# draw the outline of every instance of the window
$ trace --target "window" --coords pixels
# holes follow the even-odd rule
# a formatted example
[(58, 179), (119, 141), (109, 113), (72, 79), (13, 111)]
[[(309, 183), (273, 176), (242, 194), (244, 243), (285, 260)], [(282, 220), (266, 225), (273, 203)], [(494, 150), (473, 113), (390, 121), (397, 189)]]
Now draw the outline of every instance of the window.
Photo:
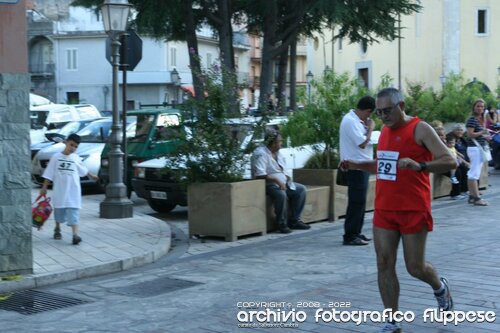
[(369, 69), (367, 68), (359, 68), (358, 71), (358, 78), (360, 85), (364, 87), (369, 88), (368, 80), (369, 78)]
[(66, 92), (67, 102), (67, 104), (78, 104), (80, 101), (79, 96), (79, 92)]
[(207, 53), (206, 56), (207, 65), (206, 63), (207, 68), (211, 68), (212, 62), (212, 55), (211, 53)]
[(361, 49), (362, 54), (366, 54), (368, 46), (368, 42), (365, 40), (364, 40), (360, 43)]
[(78, 67), (76, 66), (78, 65), (77, 60), (77, 49), (66, 49), (66, 69), (69, 70), (77, 70)]
[(488, 11), (485, 9), (479, 9), (477, 10), (476, 19), (476, 34), (479, 35), (484, 35), (488, 34)]
[(170, 51), (170, 66), (174, 67), (177, 66), (176, 57), (176, 48), (171, 48)]

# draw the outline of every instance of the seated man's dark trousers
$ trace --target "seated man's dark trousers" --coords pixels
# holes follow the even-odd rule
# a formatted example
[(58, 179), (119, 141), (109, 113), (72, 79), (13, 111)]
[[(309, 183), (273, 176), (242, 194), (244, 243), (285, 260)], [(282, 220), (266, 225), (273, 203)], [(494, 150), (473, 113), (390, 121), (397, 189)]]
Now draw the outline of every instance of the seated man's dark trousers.
[(344, 229), (345, 233), (343, 237), (345, 242), (350, 242), (357, 238), (361, 234), (365, 215), (367, 190), (368, 188), (369, 173), (361, 170), (349, 170), (347, 175), (348, 181), (348, 204), (345, 218)]
[[(279, 226), (284, 226), (295, 223), (300, 220), (301, 214), (304, 208), (306, 196), (306, 189), (302, 184), (294, 183), (297, 189), (293, 190), (287, 189), (286, 191), (281, 189), (277, 184), (266, 184), (266, 194), (270, 196), (273, 203), (276, 216), (276, 221)], [(289, 204), (291, 215), (288, 220), (288, 206)]]

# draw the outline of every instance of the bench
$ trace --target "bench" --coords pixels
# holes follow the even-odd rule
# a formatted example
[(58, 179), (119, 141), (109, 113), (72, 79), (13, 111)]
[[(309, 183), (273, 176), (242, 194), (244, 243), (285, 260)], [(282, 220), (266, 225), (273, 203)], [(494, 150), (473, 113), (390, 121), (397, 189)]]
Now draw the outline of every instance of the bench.
[[(306, 200), (304, 209), (302, 213), (301, 218), (304, 223), (308, 223), (326, 220), (329, 218), (329, 214), (330, 186), (316, 186), (306, 185)], [(267, 231), (272, 231), (277, 229), (277, 226), (272, 202), (269, 196), (266, 196), (266, 209)]]
[[(441, 174), (430, 173), (430, 178), (432, 198), (433, 199), (449, 196), (451, 189), (451, 185), (450, 178)], [(483, 169), (481, 172), (481, 176), (479, 180), (479, 189), (483, 190), (488, 187), (488, 170), (489, 168), (486, 162), (483, 165)]]

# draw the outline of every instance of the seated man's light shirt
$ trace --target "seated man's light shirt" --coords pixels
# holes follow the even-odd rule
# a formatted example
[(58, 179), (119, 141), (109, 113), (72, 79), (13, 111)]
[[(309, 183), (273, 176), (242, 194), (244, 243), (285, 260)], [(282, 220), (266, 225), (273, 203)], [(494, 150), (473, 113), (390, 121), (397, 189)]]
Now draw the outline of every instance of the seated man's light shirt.
[(263, 176), (267, 175), (276, 178), (284, 184), (288, 181), (284, 171), (286, 166), (284, 157), (277, 151), (277, 160), (273, 159), (272, 152), (265, 146), (259, 146), (254, 152), (253, 156), (254, 162), (254, 168), (253, 172), (255, 177)]

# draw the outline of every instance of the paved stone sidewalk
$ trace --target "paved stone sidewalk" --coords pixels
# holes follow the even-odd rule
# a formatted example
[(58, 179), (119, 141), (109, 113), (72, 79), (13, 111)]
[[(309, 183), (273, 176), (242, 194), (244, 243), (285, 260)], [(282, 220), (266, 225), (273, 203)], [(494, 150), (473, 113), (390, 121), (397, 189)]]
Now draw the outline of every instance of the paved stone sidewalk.
[[(382, 311), (382, 304), (378, 293), (374, 251), (373, 246), (350, 247), (341, 245), (342, 223), (315, 225), (309, 230), (266, 239), (259, 242), (250, 242), (234, 247), (223, 242), (213, 243), (194, 240), (188, 245), (179, 241), (181, 230), (176, 227), (171, 228), (180, 235), (173, 239), (173, 247), (170, 253), (153, 264), (110, 275), (72, 282), (38, 289), (45, 292), (75, 297), (90, 302), (69, 308), (26, 316), (13, 312), (0, 310), (0, 320), (4, 331), (50, 332), (266, 332), (378, 332), (381, 324), (370, 321), (359, 324), (329, 322), (326, 317), (315, 320), (314, 316), (319, 308), (342, 311)], [(491, 182), (493, 186), (484, 192), (491, 206), (483, 207), (472, 206), (463, 201), (438, 200), (434, 202), (435, 231), (429, 235), (427, 257), (443, 275), (450, 280), (455, 302), (455, 309), (461, 311), (492, 311), (498, 316), (497, 302), (500, 297), (500, 270), (498, 263), (500, 251), (497, 203), (500, 199), (499, 185), (496, 179)], [(411, 311), (416, 317), (414, 321), (405, 323), (403, 332), (432, 333), (456, 332), (471, 333), (491, 333), (500, 331), (500, 320), (490, 323), (461, 323), (457, 325), (423, 322), (424, 309), (437, 307), (429, 286), (409, 276), (404, 267), (402, 251), (397, 266), (401, 286), (400, 311)], [(304, 312), (307, 318), (296, 327), (264, 328), (255, 320), (256, 328), (238, 328), (238, 315), (242, 319), (250, 310)], [(284, 308), (272, 307), (269, 302), (284, 303)], [(369, 219), (364, 230), (368, 235), (371, 231)], [(258, 302), (268, 302), (267, 307), (257, 306)], [(279, 324), (284, 320), (275, 320)], [(194, 249), (200, 250), (196, 255)]]
[[(79, 233), (83, 240), (78, 246), (71, 245), (71, 227), (62, 225), (63, 240), (53, 240), (54, 217), (53, 213), (41, 230), (32, 229), (34, 271), (32, 275), (23, 276), (21, 281), (0, 282), (0, 293), (13, 290), (31, 288), (93, 276), (116, 272), (154, 262), (169, 252), (171, 241), (171, 231), (168, 224), (151, 216), (135, 212), (133, 218), (121, 219), (99, 219), (99, 205), (104, 196), (83, 196), (80, 218), (81, 225)], [(36, 197), (39, 191), (35, 188), (32, 192), (32, 202)]]

